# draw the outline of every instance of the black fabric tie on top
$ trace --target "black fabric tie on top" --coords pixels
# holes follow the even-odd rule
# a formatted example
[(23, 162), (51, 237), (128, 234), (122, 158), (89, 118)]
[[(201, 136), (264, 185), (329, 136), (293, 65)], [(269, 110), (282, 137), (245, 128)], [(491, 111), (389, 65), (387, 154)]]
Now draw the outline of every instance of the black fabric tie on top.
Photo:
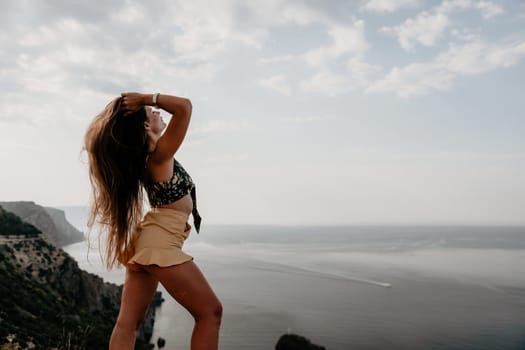
[(193, 207), (192, 214), (194, 222), (194, 226), (196, 230), (197, 233), (199, 233), (201, 220), (201, 215), (200, 217), (197, 207), (196, 192), (196, 188), (194, 185), (191, 191), (191, 197), (193, 201)]

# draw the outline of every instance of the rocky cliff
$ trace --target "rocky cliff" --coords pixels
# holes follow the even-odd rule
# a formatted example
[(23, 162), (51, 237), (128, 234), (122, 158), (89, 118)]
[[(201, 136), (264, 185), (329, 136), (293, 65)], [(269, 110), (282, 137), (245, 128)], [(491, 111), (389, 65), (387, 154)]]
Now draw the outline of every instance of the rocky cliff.
[[(77, 262), (63, 251), (44, 240), (42, 234), (26, 234), (27, 226), (18, 218), (0, 208), (0, 346), (2, 350), (6, 344), (19, 344), (9, 348), (18, 349), (34, 348), (41, 349), (107, 349), (110, 335), (118, 313), (122, 286), (106, 283), (99, 277), (79, 269)], [(141, 330), (136, 349), (150, 349), (145, 337), (151, 332), (154, 309), (150, 307), (149, 318)], [(157, 292), (156, 304), (161, 296)]]
[(42, 232), (44, 239), (57, 247), (61, 247), (70, 244), (82, 241), (84, 238), (83, 233), (79, 231), (66, 220), (65, 213), (61, 210), (47, 207), (43, 207), (30, 201), (16, 201), (12, 202), (0, 202), (0, 204), (4, 209), (17, 215), (25, 222), (34, 226)]
[(279, 339), (275, 346), (275, 350), (326, 350), (326, 348), (310, 342), (310, 340), (302, 336), (295, 334), (283, 334)]

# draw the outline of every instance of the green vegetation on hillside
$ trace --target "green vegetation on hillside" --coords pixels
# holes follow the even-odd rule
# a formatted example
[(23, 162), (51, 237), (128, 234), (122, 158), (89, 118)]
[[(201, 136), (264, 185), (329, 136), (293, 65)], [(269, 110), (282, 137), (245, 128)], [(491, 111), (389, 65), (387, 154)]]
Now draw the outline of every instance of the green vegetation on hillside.
[(31, 225), (22, 221), (17, 215), (11, 213), (6, 211), (0, 207), (0, 235), (15, 235), (36, 236), (41, 233), (38, 229)]
[[(18, 266), (12, 264), (13, 249), (6, 245), (0, 245), (0, 308), (0, 338), (3, 343), (9, 334), (15, 334), (17, 342), (25, 349), (27, 342), (32, 341), (38, 348), (79, 349), (101, 349), (106, 347), (117, 313), (114, 308), (108, 308), (102, 311), (97, 310), (92, 312), (79, 299), (80, 295), (72, 299), (70, 291), (56, 289), (58, 283), (36, 283), (29, 269), (23, 272)], [(47, 279), (50, 270), (42, 269), (39, 275)]]

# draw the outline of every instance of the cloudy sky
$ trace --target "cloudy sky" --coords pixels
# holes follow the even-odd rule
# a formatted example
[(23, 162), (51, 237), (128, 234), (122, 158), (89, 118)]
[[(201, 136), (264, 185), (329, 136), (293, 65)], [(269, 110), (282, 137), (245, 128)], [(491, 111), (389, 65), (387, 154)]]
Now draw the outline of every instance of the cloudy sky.
[(114, 97), (124, 91), (159, 92), (189, 97), (194, 105), (190, 129), (177, 157), (196, 182), (200, 211), (206, 223), (307, 224), (525, 224), (525, 101), (523, 94), (525, 75), (525, 2), (518, 0), (492, 1), (457, 0), (453, 1), (408, 0), (314, 1), (284, 0), (246, 1), (227, 0), (201, 1), (41, 1), (10, 0), (0, 2), (0, 200), (30, 200), (49, 206), (88, 205), (90, 193), (85, 156), (81, 152), (84, 131), (92, 118)]

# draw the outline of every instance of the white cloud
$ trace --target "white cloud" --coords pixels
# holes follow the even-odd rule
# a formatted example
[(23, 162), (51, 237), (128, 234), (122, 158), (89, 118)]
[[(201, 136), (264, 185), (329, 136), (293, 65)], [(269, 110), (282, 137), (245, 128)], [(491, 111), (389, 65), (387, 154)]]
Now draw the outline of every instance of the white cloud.
[[(364, 60), (365, 53), (369, 50), (370, 46), (364, 35), (364, 29), (365, 25), (363, 20), (356, 20), (350, 25), (344, 25), (332, 24), (329, 26), (328, 33), (332, 40), (330, 44), (310, 50), (300, 56), (307, 64), (316, 69), (314, 75), (302, 81), (300, 86), (303, 91), (319, 93), (324, 95), (333, 97), (346, 92), (354, 90), (358, 87), (367, 83), (370, 77), (380, 69), (380, 67), (366, 63)], [(341, 72), (338, 74), (334, 73), (337, 71)]]
[(348, 92), (355, 89), (355, 87), (348, 78), (342, 75), (339, 75), (327, 70), (319, 72), (312, 77), (308, 79), (303, 81), (300, 86), (303, 91), (314, 93), (319, 93), (327, 96), (334, 97), (340, 94)]
[(474, 7), (480, 10), (485, 18), (490, 18), (504, 13), (504, 11), (502, 7), (492, 2), (488, 1), (479, 1), (474, 4)]
[(348, 60), (346, 64), (346, 70), (350, 73), (352, 81), (357, 84), (362, 85), (366, 84), (384, 69), (380, 65), (369, 64), (358, 58), (355, 57)]
[(368, 86), (383, 70), (382, 66), (367, 63), (359, 57), (351, 57), (346, 62), (342, 70), (337, 73), (326, 68), (322, 68), (310, 78), (303, 80), (300, 84), (301, 89), (306, 92), (317, 93), (327, 96), (332, 97), (352, 91), (362, 87)]
[(132, 23), (136, 23), (136, 22), (145, 20), (146, 16), (143, 8), (138, 4), (134, 4), (134, 6), (127, 6), (119, 8), (117, 12), (110, 14), (110, 17), (114, 20), (122, 22)]
[(520, 19), (524, 19), (525, 17), (525, 2), (521, 2), (519, 6), (519, 10), (518, 8), (516, 12), (517, 14), (517, 18)]
[(264, 79), (259, 80), (259, 85), (266, 87), (285, 95), (290, 95), (291, 91), (291, 90), (286, 80), (286, 77), (282, 75), (277, 75)]
[(294, 60), (296, 56), (292, 55), (281, 55), (279, 56), (267, 57), (259, 58), (257, 62), (261, 64), (280, 63), (285, 62), (289, 62)]
[(489, 18), (505, 13), (504, 9), (499, 5), (495, 3), (490, 1), (470, 0), (444, 0), (440, 5), (435, 8), (435, 11), (439, 13), (449, 13), (454, 11), (461, 10), (475, 9), (479, 10), (484, 18)]
[(429, 93), (434, 90), (443, 90), (450, 87), (455, 76), (436, 63), (413, 63), (400, 68), (395, 67), (389, 72), (385, 78), (372, 84), (365, 92), (386, 92), (393, 93), (400, 97), (404, 98), (422, 95)]
[[(396, 37), (402, 47), (406, 50), (411, 50), (418, 44), (429, 47), (436, 45), (438, 40), (444, 36), (446, 29), (452, 24), (448, 16), (454, 12), (472, 9), (476, 9), (480, 11), (484, 18), (490, 18), (504, 13), (503, 8), (497, 4), (489, 1), (457, 0), (446, 0), (428, 11), (424, 11), (420, 13), (414, 18), (408, 18), (401, 24), (397, 26), (387, 26), (380, 28), (380, 32)], [(455, 32), (456, 36), (459, 33)]]
[(481, 40), (480, 29), (475, 30), (470, 28), (455, 28), (450, 31), (450, 35), (454, 38), (463, 41), (470, 42), (479, 41)]
[(417, 6), (421, 4), (421, 0), (368, 0), (366, 4), (363, 7), (363, 9), (376, 12), (392, 12), (404, 7), (413, 7)]
[(249, 9), (249, 15), (244, 11), (239, 13), (239, 17), (243, 17), (242, 21), (251, 23), (251, 25), (278, 25), (289, 24), (301, 26), (306, 26), (315, 23), (331, 24), (340, 14), (340, 10), (345, 7), (341, 5), (345, 2), (331, 1), (275, 0), (255, 1), (241, 1), (236, 4), (242, 4), (241, 8)]
[(171, 13), (173, 14), (172, 25), (180, 28), (179, 32), (173, 30), (170, 36), (172, 46), (176, 52), (178, 60), (195, 61), (204, 61), (212, 59), (224, 50), (228, 40), (232, 37), (234, 27), (231, 4), (221, 1), (214, 2), (198, 1), (186, 2), (188, 1), (181, 1), (173, 5)]
[(192, 128), (192, 133), (203, 134), (207, 134), (221, 132), (236, 132), (240, 131), (245, 130), (251, 126), (251, 124), (248, 120), (244, 119), (222, 120), (224, 119), (215, 119), (206, 121), (199, 125)]
[(297, 116), (287, 117), (283, 118), (283, 121), (298, 123), (309, 123), (319, 121), (324, 119), (324, 118), (318, 115), (300, 115), (302, 116)]
[(436, 7), (435, 10), (436, 11), (440, 13), (448, 13), (457, 10), (465, 10), (471, 8), (472, 4), (472, 0), (444, 0), (441, 4)]
[(518, 42), (499, 45), (489, 44), (477, 42), (460, 45), (451, 45), (448, 51), (437, 56), (435, 62), (444, 67), (449, 71), (454, 73), (467, 75), (478, 74), (491, 71), (496, 69), (509, 67), (517, 63), (521, 58), (525, 56), (525, 42)]
[(440, 54), (432, 61), (427, 63), (414, 63), (401, 67), (395, 67), (382, 79), (373, 83), (365, 92), (389, 92), (405, 98), (427, 94), (435, 90), (445, 90), (450, 88), (458, 76), (479, 74), (514, 65), (525, 55), (525, 42), (516, 42), (497, 45), (480, 42), (474, 42), (461, 45), (454, 44), (449, 47), (448, 51)]
[[(281, 1), (277, 1), (280, 11), (268, 13), (269, 17), (274, 17), (276, 13), (280, 14), (276, 18), (283, 23), (294, 23), (300, 25), (305, 25), (317, 22), (322, 22), (326, 19), (326, 15), (321, 11), (317, 11), (313, 8), (307, 5), (303, 2), (297, 1), (290, 1), (285, 0)], [(259, 1), (257, 2), (253, 2), (257, 11), (260, 5), (264, 1)]]
[(412, 49), (416, 43), (426, 46), (434, 46), (449, 24), (447, 16), (441, 13), (433, 14), (422, 12), (413, 19), (408, 19), (401, 25), (393, 27), (383, 27), (379, 30), (384, 33), (394, 35), (398, 40), (401, 46), (406, 50)]
[(328, 33), (332, 39), (331, 45), (329, 45), (316, 48), (307, 52), (303, 55), (303, 59), (312, 66), (317, 67), (324, 67), (332, 63), (336, 60), (346, 55), (351, 54), (358, 56), (363, 56), (370, 46), (364, 36), (364, 20), (358, 20), (349, 26), (333, 25), (329, 28)]
[[(33, 66), (31, 71), (15, 69), (6, 77), (21, 86), (35, 89), (34, 85), (23, 83), (37, 81), (40, 86), (52, 86), (59, 75), (68, 80), (78, 80), (85, 76), (89, 79), (112, 80), (108, 85), (128, 85), (129, 80), (141, 86), (151, 80), (146, 75), (165, 78), (172, 72), (178, 78), (187, 77), (193, 81), (197, 79), (208, 81), (220, 67), (217, 61), (229, 45), (238, 44), (260, 49), (267, 38), (267, 30), (260, 27), (239, 28), (234, 9), (236, 2), (228, 0), (211, 2), (198, 0), (192, 2), (180, 1), (163, 3), (163, 13), (155, 13), (156, 6), (148, 6), (135, 2), (129, 2), (95, 19), (84, 17), (82, 13), (70, 14), (71, 8), (64, 12), (58, 9), (52, 13), (54, 20), (37, 24), (25, 22), (23, 18), (12, 28), (10, 36), (0, 36), (1, 44), (11, 60), (37, 62), (38, 68)], [(46, 7), (43, 3), (34, 7), (36, 12), (51, 10), (59, 5)]]

